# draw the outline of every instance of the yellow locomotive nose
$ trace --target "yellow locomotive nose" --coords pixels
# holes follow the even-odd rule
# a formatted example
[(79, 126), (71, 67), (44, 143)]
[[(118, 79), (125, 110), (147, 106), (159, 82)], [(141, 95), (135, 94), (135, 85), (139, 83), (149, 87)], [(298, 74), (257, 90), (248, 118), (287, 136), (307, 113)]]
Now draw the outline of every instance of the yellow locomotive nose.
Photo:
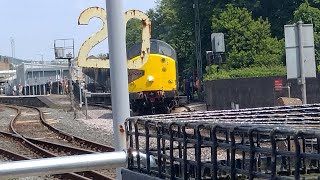
[[(129, 88), (130, 100), (130, 104), (133, 112), (137, 112), (141, 115), (145, 114), (166, 113), (170, 113), (171, 109), (176, 105), (176, 92), (171, 90), (177, 88), (176, 81), (176, 76), (177, 64), (176, 53), (172, 47), (166, 43), (159, 40), (151, 40), (151, 47), (148, 59), (143, 66), (138, 68), (137, 71), (143, 72), (135, 79), (131, 82)], [(141, 43), (138, 43), (127, 50), (128, 60), (134, 62), (140, 60), (141, 52)], [(142, 96), (137, 95), (142, 92)]]

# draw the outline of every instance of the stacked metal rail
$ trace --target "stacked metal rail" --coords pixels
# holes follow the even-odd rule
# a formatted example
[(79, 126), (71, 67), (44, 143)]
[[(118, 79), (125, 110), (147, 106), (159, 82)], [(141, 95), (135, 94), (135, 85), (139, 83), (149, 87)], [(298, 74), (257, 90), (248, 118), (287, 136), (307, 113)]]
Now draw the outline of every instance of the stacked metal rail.
[(256, 178), (269, 179), (318, 179), (320, 175), (320, 104), (311, 104), (311, 105), (276, 107), (200, 112), (136, 117), (128, 119), (126, 125), (130, 148), (140, 150), (148, 155), (154, 155), (157, 160), (157, 167), (150, 167), (149, 159), (144, 165), (140, 164), (139, 157), (137, 162), (129, 161), (129, 169), (165, 179), (238, 179), (247, 178), (252, 179)]

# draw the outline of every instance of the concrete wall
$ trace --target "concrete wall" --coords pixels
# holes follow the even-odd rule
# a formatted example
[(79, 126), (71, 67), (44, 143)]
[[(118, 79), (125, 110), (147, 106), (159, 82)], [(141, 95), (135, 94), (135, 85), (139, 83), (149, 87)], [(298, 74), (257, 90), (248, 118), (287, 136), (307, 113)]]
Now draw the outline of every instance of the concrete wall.
[(17, 85), (20, 84), (24, 86), (31, 85), (45, 84), (49, 79), (54, 82), (58, 80), (56, 79), (66, 78), (64, 77), (69, 78), (69, 73), (68, 66), (62, 66), (46, 64), (29, 64), (25, 63), (20, 65), (16, 67), (17, 69), (17, 77), (15, 81), (12, 83)]
[[(220, 109), (231, 109), (231, 103), (239, 104), (240, 109), (241, 108), (262, 107), (273, 106), (276, 104), (276, 99), (281, 96), (286, 97), (289, 95), (286, 89), (284, 89), (280, 92), (274, 91), (274, 80), (279, 79), (283, 79), (283, 86), (287, 83), (291, 83), (291, 97), (297, 98), (301, 98), (301, 91), (300, 87), (297, 83), (297, 80), (287, 80), (285, 76), (276, 76), (272, 77), (248, 78), (231, 79), (221, 80), (206, 81), (205, 85), (206, 101), (209, 110)], [(317, 78), (313, 78), (307, 79), (307, 103), (320, 103), (320, 84), (319, 79), (320, 75), (318, 73)]]

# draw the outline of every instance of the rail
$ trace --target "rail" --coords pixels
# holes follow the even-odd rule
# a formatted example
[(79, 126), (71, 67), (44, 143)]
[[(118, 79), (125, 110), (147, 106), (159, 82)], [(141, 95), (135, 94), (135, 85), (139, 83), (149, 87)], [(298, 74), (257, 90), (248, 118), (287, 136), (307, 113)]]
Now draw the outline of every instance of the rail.
[[(57, 144), (26, 137), (23, 135), (18, 134), (14, 127), (15, 122), (21, 114), (21, 109), (15, 106), (6, 106), (17, 110), (17, 114), (12, 122), (10, 122), (10, 128), (16, 135), (2, 132), (2, 134), (9, 137), (14, 136), (29, 147), (35, 147), (35, 151), (40, 153), (47, 158), (41, 159), (36, 159), (24, 161), (4, 163), (0, 165), (0, 179), (7, 178), (13, 178), (37, 175), (54, 175), (67, 172), (64, 176), (69, 175), (69, 178), (74, 179), (89, 179), (85, 177), (89, 177), (106, 178), (102, 175), (90, 169), (102, 169), (116, 167), (124, 167), (127, 163), (128, 156), (134, 158), (138, 156), (141, 162), (146, 162), (147, 156), (144, 154), (133, 151), (123, 151), (113, 152), (109, 154), (107, 153), (97, 153), (93, 151), (90, 151), (69, 146), (64, 146)], [(68, 139), (70, 136), (72, 140), (75, 140), (83, 144), (90, 142), (61, 132), (47, 124), (43, 116), (43, 112), (37, 108), (28, 106), (24, 106), (24, 108), (31, 108), (39, 112), (41, 122), (48, 128), (56, 133), (61, 134), (58, 136)], [(75, 156), (56, 157), (48, 151), (44, 149), (54, 149), (57, 151), (64, 151)], [(91, 142), (90, 147), (96, 147), (96, 151), (113, 151), (115, 149)], [(83, 170), (83, 175), (71, 173), (69, 172), (79, 172)], [(150, 163), (155, 164), (155, 159)], [(73, 155), (75, 154), (84, 154), (86, 155)], [(148, 157), (148, 159), (154, 159), (153, 157)], [(53, 170), (48, 171), (48, 168)], [(14, 156), (11, 153), (10, 156)], [(95, 154), (88, 154), (93, 153)]]
[[(20, 141), (22, 140), (24, 145), (31, 149), (38, 154), (40, 154), (42, 158), (47, 158), (59, 156), (64, 155), (64, 156), (69, 155), (85, 154), (91, 153), (95, 153), (95, 151), (86, 150), (60, 144), (50, 142), (42, 141), (37, 139), (26, 137), (29, 135), (24, 134), (20, 134), (15, 127), (16, 122), (21, 114), (21, 108), (12, 106), (10, 107), (16, 109), (18, 113), (14, 119), (10, 123), (10, 128), (9, 126), (10, 131), (16, 134), (16, 136), (20, 137)], [(80, 172), (63, 174), (61, 175), (63, 178), (80, 179), (87, 179), (91, 178), (100, 179), (108, 179), (112, 180), (113, 178), (107, 175), (105, 175), (95, 171), (86, 171), (84, 172)], [(61, 137), (70, 141), (74, 141), (78, 142), (83, 145), (87, 144), (90, 147), (95, 148), (96, 151), (102, 151), (106, 150), (107, 151), (114, 150), (113, 148), (107, 147), (106, 148), (102, 145), (98, 144), (71, 136), (60, 131), (56, 129), (51, 129)], [(33, 109), (38, 111), (42, 123), (46, 123), (45, 122), (42, 111), (39, 109), (34, 107), (24, 106), (24, 108)], [(47, 128), (50, 129), (49, 125), (47, 125)], [(6, 134), (6, 136), (10, 136), (10, 134)], [(54, 149), (56, 151), (51, 151)]]

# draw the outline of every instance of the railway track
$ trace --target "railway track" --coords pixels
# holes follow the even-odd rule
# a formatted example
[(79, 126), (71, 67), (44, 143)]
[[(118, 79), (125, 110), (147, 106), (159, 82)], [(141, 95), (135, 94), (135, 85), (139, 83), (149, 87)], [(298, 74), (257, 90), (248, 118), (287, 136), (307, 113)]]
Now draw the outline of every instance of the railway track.
[[(31, 159), (38, 158), (62, 156), (93, 153), (114, 151), (113, 147), (107, 146), (93, 142), (65, 133), (51, 126), (50, 123), (46, 122), (43, 116), (43, 112), (39, 109), (31, 107), (24, 107), (6, 106), (16, 110), (17, 114), (10, 123), (9, 129), (13, 134), (5, 132), (0, 132), (0, 140), (3, 136), (7, 137), (12, 135), (11, 140), (6, 140), (12, 143), (14, 138), (24, 145), (18, 153), (23, 154), (27, 153), (27, 157)], [(105, 170), (94, 171), (90, 171), (75, 173), (70, 173), (59, 175), (58, 178), (77, 179), (115, 179), (115, 174), (113, 169), (103, 169)], [(31, 150), (31, 152), (27, 152)]]
[[(22, 134), (27, 137), (38, 139), (55, 143), (69, 145), (77, 148), (81, 148), (97, 152), (109, 152), (114, 151), (114, 148), (109, 146), (104, 145), (90, 141), (84, 139), (67, 133), (60, 130), (50, 125), (50, 123), (46, 121), (41, 110), (36, 108), (32, 109), (24, 107), (22, 109), (21, 116), (12, 121), (10, 129), (12, 132)], [(29, 118), (34, 116), (35, 120), (30, 121)], [(29, 125), (32, 124), (32, 126)]]

